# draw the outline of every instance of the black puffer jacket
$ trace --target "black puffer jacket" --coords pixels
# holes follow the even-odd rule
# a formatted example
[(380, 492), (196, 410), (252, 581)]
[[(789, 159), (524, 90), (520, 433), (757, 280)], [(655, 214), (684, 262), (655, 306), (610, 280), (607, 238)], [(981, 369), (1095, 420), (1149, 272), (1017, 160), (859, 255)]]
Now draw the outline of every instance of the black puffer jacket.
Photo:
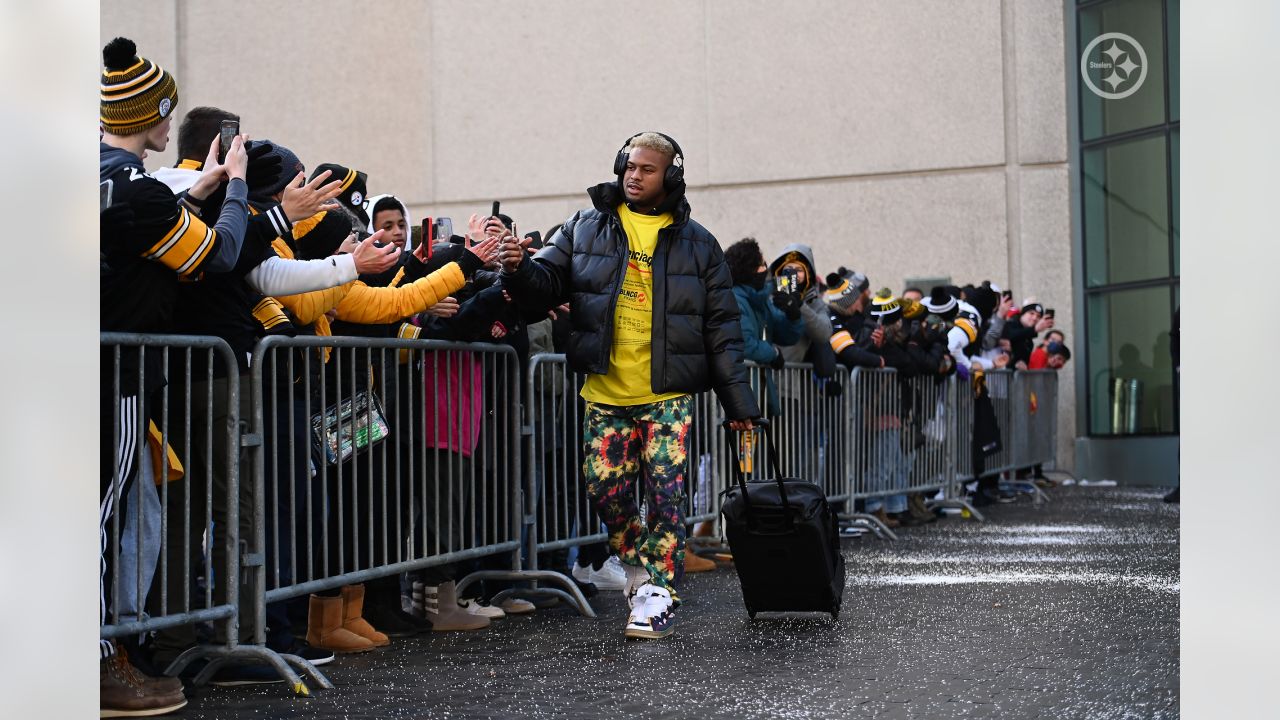
[[(718, 242), (704, 227), (690, 219), (690, 206), (682, 197), (673, 211), (674, 224), (660, 231), (652, 265), (654, 281), (651, 382), (654, 393), (678, 392), (695, 393), (714, 388), (730, 420), (759, 417), (759, 409), (751, 393), (743, 358), (743, 339), (731, 279)], [(577, 211), (530, 261), (522, 262), (514, 274), (504, 277), (504, 282), (520, 299), (549, 309), (569, 300), (572, 327), (567, 350), (568, 365), (575, 371), (600, 374), (608, 373), (616, 301), (626, 270), (628, 243), (616, 209), (623, 199), (615, 183), (603, 183), (587, 190), (595, 208)]]

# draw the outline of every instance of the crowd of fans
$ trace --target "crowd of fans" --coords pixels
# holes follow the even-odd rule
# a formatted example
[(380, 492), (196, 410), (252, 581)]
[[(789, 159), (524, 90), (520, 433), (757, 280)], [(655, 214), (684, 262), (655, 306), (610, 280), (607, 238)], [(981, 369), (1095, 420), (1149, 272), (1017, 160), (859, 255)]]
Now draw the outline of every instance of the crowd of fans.
[[(134, 517), (157, 514), (155, 467), (133, 466), (135, 435), (139, 397), (152, 409), (162, 396), (193, 405), (191, 437), (214, 437), (210, 458), (215, 515), (226, 511), (226, 434), (212, 431), (236, 410), (225, 405), (227, 377), (240, 375), (241, 417), (247, 415), (250, 357), (259, 339), (274, 334), (437, 339), (510, 345), (524, 363), (537, 353), (563, 352), (569, 336), (568, 308), (533, 317), (504, 290), (497, 259), (498, 240), (518, 235), (513, 217), (481, 211), (471, 216), (462, 234), (436, 238), (446, 224), (415, 225), (405, 203), (392, 193), (370, 194), (367, 174), (326, 157), (301, 159), (282, 142), (222, 135), (223, 125), (240, 119), (231, 111), (206, 106), (188, 109), (177, 131), (178, 164), (149, 174), (141, 164), (147, 153), (164, 151), (178, 102), (178, 84), (167, 72), (138, 55), (132, 42), (118, 38), (105, 48), (102, 87), (101, 329), (105, 332), (164, 333), (220, 337), (233, 349), (237, 367), (194, 368), (190, 387), (169, 383), (158, 355), (103, 357), (102, 529), (105, 550), (111, 516), (138, 502)], [(810, 247), (791, 244), (768, 263), (755, 239), (745, 238), (725, 248), (749, 360), (772, 369), (807, 362), (821, 382), (851, 368), (894, 368), (900, 377), (975, 378), (988, 369), (1060, 369), (1071, 355), (1050, 311), (1031, 298), (1015, 306), (1012, 293), (990, 284), (872, 291), (867, 276), (843, 266), (824, 276)], [(365, 651), (418, 632), (480, 630), (505, 614), (532, 612), (533, 604), (513, 597), (494, 607), (478, 596), (458, 598), (455, 581), (462, 566), (446, 567), (313, 595), (303, 603), (268, 604), (268, 647), (322, 664), (338, 653)], [(191, 626), (166, 629), (142, 640), (102, 641), (102, 710), (133, 716), (168, 712), (185, 704), (179, 680), (161, 676), (166, 664), (203, 639)], [(171, 569), (200, 563), (202, 530), (171, 521), (165, 529), (121, 533), (120, 559), (153, 566), (162, 551)], [(289, 413), (275, 413), (276, 431), (263, 450), (270, 457), (302, 452), (290, 462), (268, 463), (272, 486), (300, 488), (309, 482), (309, 427)], [(584, 546), (571, 567), (563, 554), (547, 558), (588, 588), (622, 588), (624, 571), (602, 546)], [(474, 433), (433, 446), (422, 474), (428, 483), (451, 472), (465, 478), (475, 442)], [(867, 501), (865, 509), (892, 527), (933, 520), (917, 497), (895, 496)], [(110, 588), (111, 571), (103, 570), (103, 622), (112, 606), (122, 621), (142, 618), (149, 601), (129, 588)], [(169, 503), (191, 503), (193, 517), (205, 517), (204, 493), (178, 482), (168, 492)], [(144, 585), (168, 583), (168, 597), (182, 597), (191, 578), (172, 570), (164, 581), (143, 567)], [(271, 679), (274, 673), (229, 665), (214, 681), (239, 682)], [(979, 472), (975, 503), (1001, 501), (993, 479)], [(786, 407), (766, 373), (765, 414), (777, 417)], [(370, 368), (384, 388), (405, 377), (392, 358), (390, 365)], [(335, 392), (349, 397), (369, 385), (330, 375)], [(686, 572), (711, 570), (715, 563), (688, 553)], [(541, 234), (523, 235), (529, 253), (540, 250)], [(404, 508), (405, 527), (430, 520)], [(268, 512), (267, 525), (292, 526), (281, 514)], [(215, 568), (227, 548), (209, 542)], [(405, 402), (394, 389), (382, 403)], [(445, 370), (417, 368), (430, 379)], [(241, 505), (242, 533), (251, 514)]]

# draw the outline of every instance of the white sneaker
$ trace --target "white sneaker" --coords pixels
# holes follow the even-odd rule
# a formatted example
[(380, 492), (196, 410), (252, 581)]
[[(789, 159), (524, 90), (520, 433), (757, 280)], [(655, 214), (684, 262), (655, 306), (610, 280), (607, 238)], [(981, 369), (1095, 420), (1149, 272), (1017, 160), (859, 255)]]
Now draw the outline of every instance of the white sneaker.
[(623, 636), (630, 638), (655, 639), (668, 636), (674, 632), (674, 603), (668, 590), (651, 583), (645, 583), (637, 589), (633, 606)]
[(627, 598), (629, 606), (634, 609), (637, 603), (636, 598), (637, 590), (643, 585), (650, 583), (651, 579), (646, 569), (642, 566), (621, 565), (626, 578), (622, 588), (623, 594)]
[(478, 599), (470, 598), (458, 600), (458, 606), (465, 611), (473, 615), (477, 615), (494, 619), (504, 619), (507, 615), (501, 608), (490, 605), (486, 603), (481, 603)]
[(624, 567), (617, 557), (611, 555), (602, 565), (599, 570), (595, 570), (589, 565), (583, 566), (575, 564), (571, 574), (577, 581), (584, 584), (592, 584), (601, 590), (619, 590), (626, 587), (627, 577)]

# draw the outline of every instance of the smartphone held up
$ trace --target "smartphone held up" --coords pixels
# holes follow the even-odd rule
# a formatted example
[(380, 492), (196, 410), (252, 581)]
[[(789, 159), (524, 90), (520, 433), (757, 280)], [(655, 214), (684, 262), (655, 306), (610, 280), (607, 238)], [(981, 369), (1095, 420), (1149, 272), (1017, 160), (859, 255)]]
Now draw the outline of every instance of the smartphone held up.
[(238, 120), (224, 120), (220, 122), (219, 139), (219, 145), (218, 160), (220, 164), (225, 162), (227, 154), (236, 136), (240, 133)]

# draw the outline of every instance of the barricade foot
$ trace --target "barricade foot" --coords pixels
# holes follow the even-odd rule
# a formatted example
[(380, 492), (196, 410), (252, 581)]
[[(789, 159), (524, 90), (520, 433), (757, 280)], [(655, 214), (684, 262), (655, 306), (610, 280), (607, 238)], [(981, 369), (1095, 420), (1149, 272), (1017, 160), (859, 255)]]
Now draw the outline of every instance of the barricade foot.
[(1015, 490), (1032, 496), (1034, 504), (1038, 505), (1049, 502), (1052, 498), (1031, 480), (1015, 480), (1008, 483)]
[(873, 515), (862, 513), (851, 513), (853, 514), (842, 515), (840, 519), (848, 519), (863, 525), (871, 529), (879, 538), (897, 541), (898, 537), (894, 532)]
[(209, 663), (193, 678), (193, 685), (203, 687), (221, 667), (236, 659), (248, 659), (268, 664), (285, 680), (295, 695), (305, 697), (310, 695), (310, 689), (300, 676), (290, 668), (289, 663), (297, 664), (319, 687), (328, 689), (333, 687), (332, 683), (309, 662), (295, 655), (283, 655), (264, 647), (252, 645), (238, 645), (230, 648), (218, 645), (204, 645), (187, 649), (164, 670), (166, 675), (177, 676), (193, 661), (206, 658)]
[[(1042, 477), (1055, 483), (1061, 486), (1063, 479), (1070, 479), (1073, 483), (1078, 484), (1079, 480), (1074, 474), (1068, 471), (1059, 469), (1042, 469), (1041, 474)], [(1054, 477), (1051, 473), (1059, 477)]]
[(969, 517), (980, 522), (985, 522), (985, 517), (966, 500), (950, 498), (942, 500), (932, 500), (926, 501), (926, 508), (931, 510), (937, 508), (943, 508), (947, 507), (960, 509), (967, 512)]
[(538, 595), (557, 594), (575, 606), (581, 616), (594, 619), (596, 614), (574, 582), (559, 572), (540, 570), (503, 571), (491, 570), (483, 570), (471, 573), (457, 583), (457, 593), (461, 596), (464, 589), (475, 582), (487, 579), (517, 581), (545, 581), (562, 586), (564, 590), (562, 594), (546, 592), (549, 588), (513, 588), (496, 594), (503, 597), (528, 593)]

